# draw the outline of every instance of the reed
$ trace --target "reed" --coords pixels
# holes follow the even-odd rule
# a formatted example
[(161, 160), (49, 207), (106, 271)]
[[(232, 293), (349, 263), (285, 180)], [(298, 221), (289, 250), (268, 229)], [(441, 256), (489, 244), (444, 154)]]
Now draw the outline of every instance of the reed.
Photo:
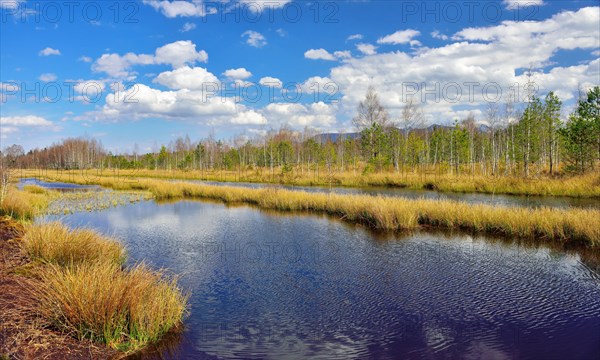
[(28, 191), (21, 191), (13, 186), (9, 186), (5, 197), (0, 205), (0, 215), (9, 216), (17, 220), (28, 221), (32, 219), (36, 215), (43, 211), (48, 205), (51, 197), (48, 192), (41, 193)]
[(600, 228), (597, 224), (600, 214), (599, 210), (541, 208), (535, 209), (468, 204), (449, 200), (416, 200), (358, 195), (323, 194), (277, 189), (256, 189), (202, 185), (186, 183), (173, 183), (155, 180), (143, 182), (157, 199), (197, 198), (218, 200), (227, 203), (248, 203), (262, 208), (284, 211), (303, 211), (330, 214), (349, 222), (363, 224), (375, 229), (386, 230), (403, 230), (430, 227), (467, 230), (482, 233), (497, 234), (509, 236), (530, 237), (569, 243), (582, 243), (591, 247), (600, 247)]
[(64, 267), (71, 266), (86, 262), (99, 260), (106, 261), (119, 265), (123, 265), (126, 259), (126, 251), (122, 244), (116, 240), (102, 235), (94, 231), (86, 229), (69, 230), (66, 226), (59, 222), (51, 222), (49, 223), (30, 225), (26, 227), (26, 231), (22, 241), (23, 247), (32, 259), (56, 264)]
[(52, 263), (39, 269), (38, 274), (41, 284), (32, 290), (33, 294), (39, 301), (39, 313), (60, 329), (80, 339), (91, 339), (115, 349), (129, 353), (137, 351), (158, 340), (168, 332), (179, 326), (186, 312), (187, 297), (179, 288), (175, 279), (171, 279), (162, 272), (151, 271), (144, 263), (137, 265), (124, 272), (119, 265), (113, 262), (99, 261), (85, 261), (73, 266), (64, 267)]
[(338, 172), (329, 175), (324, 172), (317, 176), (314, 172), (310, 174), (294, 169), (290, 175), (277, 175), (280, 170), (275, 170), (274, 175), (267, 172), (207, 171), (173, 170), (140, 170), (98, 171), (51, 171), (40, 173), (34, 170), (23, 171), (23, 176), (40, 176), (58, 181), (71, 181), (75, 178), (85, 178), (87, 183), (102, 183), (107, 179), (122, 186), (129, 187), (134, 179), (171, 179), (284, 184), (302, 186), (382, 187), (399, 187), (419, 190), (424, 189), (433, 189), (444, 192), (481, 193), (551, 196), (584, 197), (600, 198), (600, 173), (594, 172), (583, 175), (555, 176), (540, 175), (528, 178), (512, 176), (490, 176), (465, 174), (461, 175), (453, 175), (443, 172), (421, 173), (417, 172), (403, 173), (388, 172), (364, 175), (350, 171)]
[[(156, 199), (177, 199), (186, 198), (211, 199), (229, 203), (248, 203), (262, 208), (284, 211), (303, 211), (329, 214), (349, 222), (363, 224), (374, 229), (389, 230), (400, 230), (430, 227), (467, 230), (482, 233), (537, 238), (546, 241), (583, 244), (590, 247), (600, 247), (600, 228), (597, 224), (600, 217), (600, 210), (542, 208), (534, 209), (470, 204), (448, 200), (417, 200), (360, 195), (346, 195), (315, 193), (277, 189), (257, 189), (206, 185), (153, 179), (131, 179), (125, 181), (108, 177), (100, 177), (96, 183), (106, 187), (117, 189), (140, 189), (149, 190)], [(86, 176), (72, 176), (70, 181), (82, 184), (90, 183)], [(586, 181), (594, 181), (595, 177), (590, 175)]]

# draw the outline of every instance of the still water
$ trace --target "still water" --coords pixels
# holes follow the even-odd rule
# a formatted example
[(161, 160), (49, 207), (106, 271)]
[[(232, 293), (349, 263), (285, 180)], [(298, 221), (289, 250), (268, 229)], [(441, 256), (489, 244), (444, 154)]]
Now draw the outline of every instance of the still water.
[(346, 194), (372, 195), (377, 196), (398, 197), (410, 199), (420, 199), (451, 200), (476, 204), (485, 204), (497, 206), (514, 206), (535, 208), (544, 206), (548, 207), (565, 208), (569, 207), (590, 208), (600, 209), (600, 199), (590, 198), (557, 197), (549, 196), (533, 196), (478, 193), (461, 193), (443, 192), (432, 190), (421, 190), (387, 187), (369, 187), (361, 188), (306, 186), (280, 185), (257, 183), (246, 183), (187, 180), (173, 180), (179, 182), (187, 182), (211, 185), (256, 188), (275, 187), (298, 191)]
[(581, 254), (459, 234), (450, 235), (417, 233), (403, 235), (379, 234), (323, 216), (296, 214), (281, 215), (248, 207), (230, 207), (214, 203), (187, 201), (159, 204), (151, 200), (96, 212), (84, 212), (63, 216), (49, 216), (40, 220), (60, 219), (70, 226), (88, 226), (122, 239), (130, 254), (130, 263), (145, 261), (156, 267), (164, 267), (180, 275), (180, 285), (190, 292), (190, 314), (185, 323), (185, 331), (157, 350), (164, 359), (231, 359), (254, 358), (277, 359), (428, 359), (447, 358), (476, 359), (592, 359), (600, 353), (600, 277)]

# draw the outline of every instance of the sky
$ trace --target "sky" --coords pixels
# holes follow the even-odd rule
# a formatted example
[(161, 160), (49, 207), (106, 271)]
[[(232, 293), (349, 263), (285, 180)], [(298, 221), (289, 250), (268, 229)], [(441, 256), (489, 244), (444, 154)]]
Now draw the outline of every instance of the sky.
[(352, 119), (369, 86), (373, 86), (393, 120), (401, 125), (402, 109), (409, 100), (419, 104), (426, 124), (451, 124), (471, 114), (485, 124), (490, 102), (502, 108), (510, 94), (522, 105), (530, 90), (540, 97), (553, 90), (564, 102), (563, 114), (566, 119), (580, 92), (600, 84), (600, 9), (598, 0), (391, 1), (216, 0), (158, 1), (46, 1), (0, 0), (0, 149), (17, 142), (27, 150), (44, 147), (68, 137), (95, 137), (114, 153), (152, 150), (186, 134), (194, 141), (211, 136), (231, 141), (256, 137), (284, 126), (300, 131), (307, 128), (322, 132), (353, 132)]

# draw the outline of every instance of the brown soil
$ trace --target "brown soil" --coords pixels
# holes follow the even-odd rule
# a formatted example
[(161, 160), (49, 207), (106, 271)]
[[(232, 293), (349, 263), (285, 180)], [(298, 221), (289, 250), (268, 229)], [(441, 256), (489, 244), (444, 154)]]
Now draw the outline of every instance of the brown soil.
[(18, 242), (23, 233), (23, 226), (7, 218), (0, 218), (0, 359), (114, 359), (124, 357), (119, 352), (88, 341), (80, 341), (68, 335), (54, 330), (48, 322), (36, 315), (36, 302), (29, 290), (35, 285), (36, 279), (18, 274), (23, 273), (31, 260), (22, 252)]

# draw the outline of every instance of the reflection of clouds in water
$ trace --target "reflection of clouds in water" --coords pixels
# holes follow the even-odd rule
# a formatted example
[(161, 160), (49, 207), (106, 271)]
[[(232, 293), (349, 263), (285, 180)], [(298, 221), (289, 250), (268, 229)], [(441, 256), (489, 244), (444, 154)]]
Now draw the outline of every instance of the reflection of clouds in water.
[(506, 360), (514, 358), (508, 354), (500, 349), (491, 346), (482, 341), (473, 341), (468, 348), (464, 355), (464, 359), (469, 360), (477, 360), (481, 359), (492, 360)]
[[(538, 337), (563, 339), (562, 344), (583, 344), (590, 339), (590, 326), (579, 322), (596, 320), (600, 305), (600, 281), (590, 281), (590, 271), (578, 261), (578, 257), (541, 247), (537, 248), (468, 235), (417, 233), (383, 239), (364, 229), (332, 220), (328, 217), (266, 212), (250, 207), (227, 207), (221, 204), (183, 201), (167, 204), (145, 202), (98, 212), (68, 215), (65, 219), (75, 225), (88, 223), (106, 233), (113, 233), (123, 239), (134, 260), (148, 260), (155, 267), (164, 267), (181, 276), (180, 284), (191, 291), (191, 316), (186, 322), (188, 329), (181, 354), (183, 358), (200, 358), (209, 354), (227, 358), (330, 358), (347, 359), (410, 354), (445, 357), (467, 354), (472, 358), (505, 358), (515, 346), (520, 352), (529, 347), (528, 341)], [(561, 354), (561, 342), (542, 344), (552, 348), (553, 353)], [(202, 323), (218, 324), (219, 329), (203, 328)], [(296, 256), (296, 249), (301, 249), (301, 256)]]

